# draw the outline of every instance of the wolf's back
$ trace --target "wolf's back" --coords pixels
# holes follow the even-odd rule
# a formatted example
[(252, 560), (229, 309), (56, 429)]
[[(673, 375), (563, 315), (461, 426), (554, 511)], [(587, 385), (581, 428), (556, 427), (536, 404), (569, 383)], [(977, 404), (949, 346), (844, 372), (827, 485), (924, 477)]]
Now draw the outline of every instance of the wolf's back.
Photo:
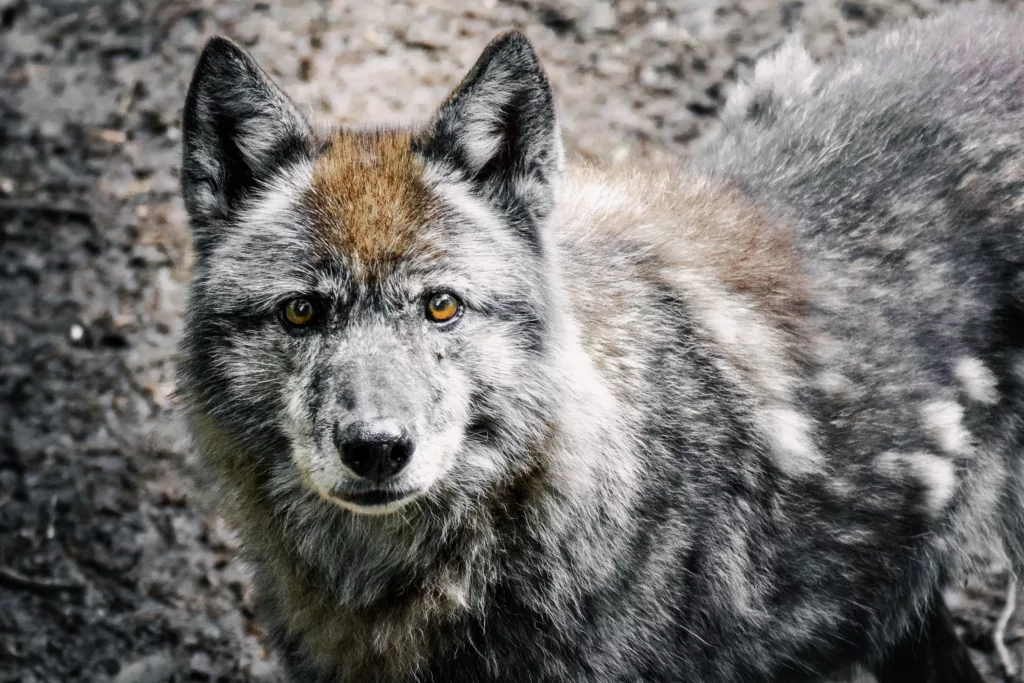
[(808, 293), (813, 392), (832, 415), (823, 435), (839, 469), (881, 468), (880, 457), (912, 464), (937, 492), (931, 502), (948, 513), (951, 547), (966, 548), (968, 540), (1004, 541), (1018, 568), (1024, 567), (1024, 489), (1021, 417), (1024, 413), (1024, 306), (1021, 270), (1024, 259), (1024, 37), (1024, 23), (1008, 12), (965, 5), (929, 20), (909, 24), (856, 45), (834, 62), (818, 67), (791, 45), (759, 67), (753, 81), (732, 100), (722, 133), (693, 162), (696, 169), (730, 177), (792, 231)]

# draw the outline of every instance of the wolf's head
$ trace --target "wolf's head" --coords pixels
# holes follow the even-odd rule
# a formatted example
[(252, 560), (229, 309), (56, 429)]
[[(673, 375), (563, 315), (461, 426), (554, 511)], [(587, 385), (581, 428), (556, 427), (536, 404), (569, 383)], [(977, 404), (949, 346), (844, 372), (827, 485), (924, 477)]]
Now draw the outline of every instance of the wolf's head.
[(544, 225), (551, 211), (562, 158), (552, 94), (534, 52), (522, 34), (510, 33), (493, 40), (472, 70), (423, 129), (314, 132), (297, 109), (239, 46), (217, 37), (204, 47), (184, 107), (182, 183), (197, 255), (179, 373), (179, 388), (196, 422), (245, 455), (228, 466), (307, 488), (349, 510), (367, 513), (390, 511), (420, 496), (482, 489), (514, 471), (523, 452), (544, 432), (550, 301)]

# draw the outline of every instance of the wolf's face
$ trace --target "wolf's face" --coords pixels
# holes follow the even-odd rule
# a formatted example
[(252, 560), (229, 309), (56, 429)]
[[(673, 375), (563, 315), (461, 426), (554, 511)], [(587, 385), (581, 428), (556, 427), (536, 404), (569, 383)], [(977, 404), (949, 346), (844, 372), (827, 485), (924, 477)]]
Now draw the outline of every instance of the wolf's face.
[(324, 137), (315, 135), (290, 102), (242, 50), (224, 39), (212, 39), (199, 60), (185, 108), (182, 184), (194, 234), (197, 267), (190, 297), (180, 373), (181, 390), (194, 416), (214, 425), (253, 458), (245, 465), (275, 481), (305, 486), (355, 512), (388, 512), (420, 496), (481, 490), (514, 469), (525, 440), (543, 430), (546, 334), (550, 318), (543, 224), (550, 211), (561, 157), (551, 92), (534, 54), (522, 35), (510, 34), (495, 40), (427, 128), (417, 131), (338, 131)]

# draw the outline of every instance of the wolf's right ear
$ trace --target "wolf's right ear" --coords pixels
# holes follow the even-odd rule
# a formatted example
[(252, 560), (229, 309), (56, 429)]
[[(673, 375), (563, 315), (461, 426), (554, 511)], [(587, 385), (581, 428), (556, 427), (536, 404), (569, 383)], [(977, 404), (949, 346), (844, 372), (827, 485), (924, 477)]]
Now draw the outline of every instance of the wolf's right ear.
[(240, 203), (258, 183), (283, 166), (310, 154), (313, 137), (310, 127), (291, 101), (268, 77), (245, 50), (226, 38), (214, 37), (207, 42), (195, 69), (185, 103), (183, 121), (183, 154), (181, 180), (185, 202), (198, 242), (206, 239), (218, 223), (232, 217)]
[(553, 93), (536, 54), (524, 34), (514, 31), (499, 36), (489, 44), (468, 74), (441, 106), (434, 119), (419, 140), (420, 149), (427, 157), (460, 174), (500, 207), (506, 215), (524, 226), (543, 218), (550, 212), (553, 201), (553, 184), (563, 166), (563, 154)]

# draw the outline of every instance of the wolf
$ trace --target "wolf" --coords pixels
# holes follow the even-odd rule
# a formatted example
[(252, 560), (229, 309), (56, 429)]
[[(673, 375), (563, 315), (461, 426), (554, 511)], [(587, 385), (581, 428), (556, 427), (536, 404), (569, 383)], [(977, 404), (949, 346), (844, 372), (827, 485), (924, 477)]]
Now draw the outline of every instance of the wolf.
[(937, 589), (995, 551), (1024, 569), (1024, 77), (1024, 21), (1004, 10), (963, 7), (868, 37), (828, 63), (817, 64), (793, 41), (763, 60), (728, 100), (719, 131), (683, 163), (607, 167), (565, 160), (552, 89), (528, 40), (518, 31), (497, 37), (428, 123), (417, 127), (316, 130), (244, 50), (223, 37), (210, 39), (199, 58), (185, 103), (181, 181), (196, 250), (178, 369), (178, 395), (222, 513), (239, 532), (273, 641), (291, 681), (309, 682), (806, 682), (860, 664), (878, 669), (935, 614)]

